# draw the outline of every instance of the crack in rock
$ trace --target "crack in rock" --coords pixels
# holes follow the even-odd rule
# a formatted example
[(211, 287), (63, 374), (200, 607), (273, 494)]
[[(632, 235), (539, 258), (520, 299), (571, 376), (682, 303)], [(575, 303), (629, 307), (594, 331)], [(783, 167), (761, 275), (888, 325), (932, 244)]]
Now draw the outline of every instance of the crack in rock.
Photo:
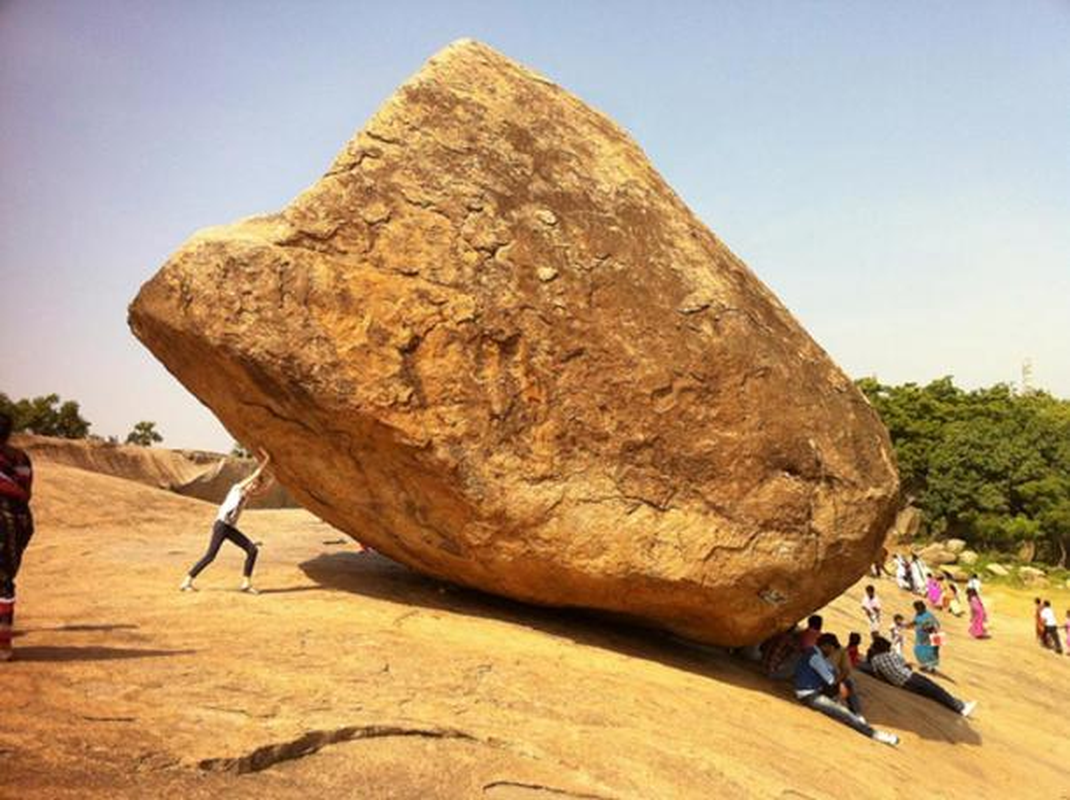
[(331, 730), (311, 731), (291, 741), (262, 746), (242, 756), (203, 759), (198, 764), (200, 769), (207, 772), (225, 772), (240, 775), (263, 771), (285, 761), (300, 759), (313, 754), (330, 745), (363, 739), (394, 737), (418, 737), (438, 739), (454, 739), (499, 746), (494, 740), (479, 738), (462, 730), (438, 727), (424, 728), (410, 728), (392, 725), (367, 725), (363, 726), (349, 726)]
[(581, 800), (611, 800), (607, 796), (573, 791), (544, 785), (505, 780), (498, 780), (483, 786), (483, 793), (492, 797), (497, 794), (496, 789), (518, 789), (532, 796), (550, 795), (569, 798), (577, 798)]

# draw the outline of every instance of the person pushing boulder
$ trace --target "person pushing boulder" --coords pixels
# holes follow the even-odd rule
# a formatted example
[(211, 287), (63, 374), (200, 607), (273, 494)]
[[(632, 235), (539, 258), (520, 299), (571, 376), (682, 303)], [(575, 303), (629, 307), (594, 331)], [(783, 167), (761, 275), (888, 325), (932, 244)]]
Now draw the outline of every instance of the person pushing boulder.
[(209, 546), (203, 557), (192, 567), (180, 585), (181, 591), (190, 591), (195, 589), (193, 582), (197, 577), (216, 557), (223, 542), (230, 541), (245, 551), (246, 557), (240, 591), (256, 594), (251, 582), (251, 577), (258, 553), (258, 547), (236, 527), (246, 502), (251, 498), (264, 493), (269, 488), (271, 479), (265, 471), (270, 462), (270, 456), (260, 449), (260, 462), (254, 472), (231, 488), (219, 510), (213, 526)]

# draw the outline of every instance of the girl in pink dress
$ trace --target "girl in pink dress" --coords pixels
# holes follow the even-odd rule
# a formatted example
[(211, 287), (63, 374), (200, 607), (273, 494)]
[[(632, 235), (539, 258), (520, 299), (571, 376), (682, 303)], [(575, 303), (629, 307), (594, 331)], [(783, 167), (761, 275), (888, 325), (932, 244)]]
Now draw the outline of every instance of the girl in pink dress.
[(990, 638), (986, 628), (987, 614), (979, 594), (973, 588), (968, 588), (966, 592), (970, 609), (970, 621), (969, 632), (972, 637), (980, 639)]

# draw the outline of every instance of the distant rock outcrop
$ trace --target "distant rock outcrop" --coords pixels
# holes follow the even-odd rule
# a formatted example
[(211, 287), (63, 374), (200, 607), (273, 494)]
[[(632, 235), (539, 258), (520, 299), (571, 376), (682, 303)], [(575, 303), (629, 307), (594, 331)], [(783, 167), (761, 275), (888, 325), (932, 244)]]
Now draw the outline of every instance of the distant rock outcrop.
[(754, 643), (835, 597), (866, 571), (896, 513), (898, 481), (888, 436), (870, 405), (764, 285), (684, 205), (621, 128), (553, 83), (478, 43), (460, 42), (442, 51), (396, 92), (340, 154), (323, 178), (279, 213), (197, 233), (143, 288), (129, 310), (133, 332), (242, 441), (271, 451), (281, 480), (304, 506), (377, 550), (422, 572), (527, 601), (617, 612), (714, 643)]
[[(232, 485), (252, 473), (256, 466), (255, 460), (229, 457), (216, 453), (119, 444), (89, 439), (76, 440), (27, 434), (17, 434), (13, 444), (26, 450), (34, 460), (67, 466), (119, 478), (213, 503), (221, 503)], [(281, 484), (275, 483), (265, 493), (249, 499), (248, 508), (292, 508), (298, 505)]]
[(169, 489), (195, 479), (223, 456), (199, 453), (193, 454), (168, 449), (116, 444), (100, 440), (59, 438), (18, 433), (12, 443), (26, 450), (34, 461), (40, 460), (113, 476), (161, 489)]

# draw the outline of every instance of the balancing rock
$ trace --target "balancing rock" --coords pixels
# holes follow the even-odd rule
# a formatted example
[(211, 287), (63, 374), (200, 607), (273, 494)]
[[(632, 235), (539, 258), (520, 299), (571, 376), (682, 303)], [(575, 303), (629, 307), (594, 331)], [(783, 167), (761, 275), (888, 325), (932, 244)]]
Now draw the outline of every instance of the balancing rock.
[(271, 452), (279, 480), (308, 509), (378, 551), (423, 573), (532, 603), (599, 609), (725, 646), (756, 642), (824, 604), (853, 583), (876, 557), (897, 509), (898, 480), (887, 432), (862, 395), (765, 286), (685, 206), (623, 129), (561, 88), (480, 43), (461, 41), (440, 52), (390, 98), (338, 156), (323, 177), (280, 212), (198, 232), (144, 286), (130, 308), (131, 328), (168, 369), (215, 413), (238, 440)]

